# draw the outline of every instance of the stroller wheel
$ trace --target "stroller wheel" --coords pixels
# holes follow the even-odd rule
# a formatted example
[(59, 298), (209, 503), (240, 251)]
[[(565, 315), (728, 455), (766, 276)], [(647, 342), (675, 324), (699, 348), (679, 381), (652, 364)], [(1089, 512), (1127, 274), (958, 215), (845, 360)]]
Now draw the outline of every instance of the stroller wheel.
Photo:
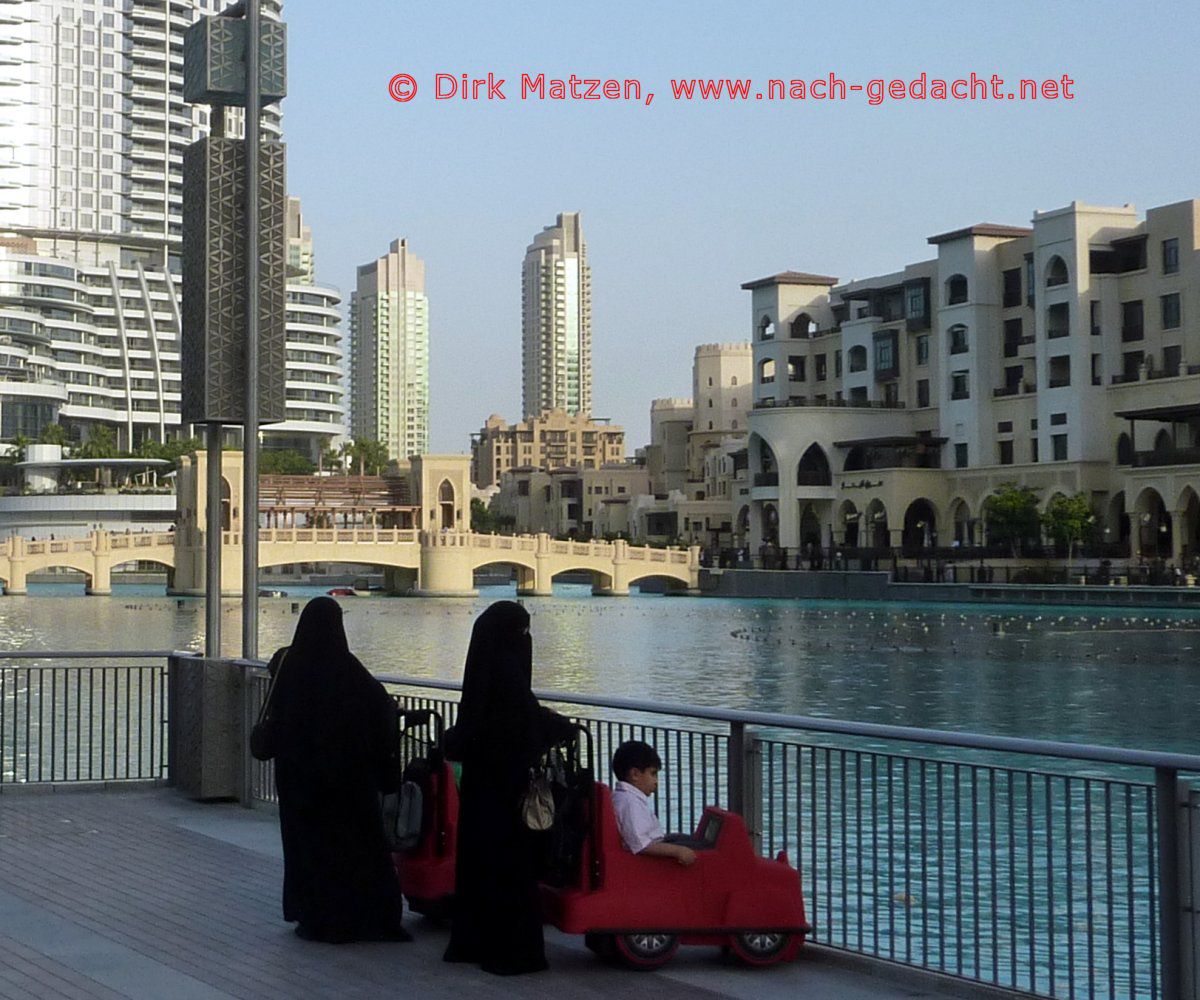
[(615, 946), (617, 954), (623, 963), (632, 968), (646, 970), (659, 968), (672, 958), (679, 946), (679, 940), (677, 935), (658, 932), (640, 932), (615, 935)]

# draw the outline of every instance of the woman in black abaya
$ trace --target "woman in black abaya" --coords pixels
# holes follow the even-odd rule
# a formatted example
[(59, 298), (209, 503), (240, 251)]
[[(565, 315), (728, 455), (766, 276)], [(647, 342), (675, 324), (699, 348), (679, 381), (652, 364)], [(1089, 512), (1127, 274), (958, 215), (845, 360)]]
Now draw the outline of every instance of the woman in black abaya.
[(276, 652), (269, 669), (277, 679), (270, 712), (280, 728), (275, 773), (285, 868), (283, 898), (284, 920), (299, 922), (295, 932), (303, 938), (331, 942), (362, 940), (410, 940), (401, 926), (402, 898), (383, 833), (378, 792), (396, 781), (397, 730), (394, 703), (382, 686), (349, 651), (339, 604), (326, 596), (309, 601), (301, 614), (292, 644)]
[(532, 654), (528, 612), (512, 601), (493, 603), (475, 622), (467, 655), (457, 724), (446, 733), (447, 755), (462, 762), (454, 916), (445, 961), (479, 963), (485, 971), (507, 976), (546, 969), (538, 884), (538, 842), (523, 823), (520, 807), (530, 768), (548, 747), (568, 740), (578, 727), (562, 716), (540, 706), (531, 690)]

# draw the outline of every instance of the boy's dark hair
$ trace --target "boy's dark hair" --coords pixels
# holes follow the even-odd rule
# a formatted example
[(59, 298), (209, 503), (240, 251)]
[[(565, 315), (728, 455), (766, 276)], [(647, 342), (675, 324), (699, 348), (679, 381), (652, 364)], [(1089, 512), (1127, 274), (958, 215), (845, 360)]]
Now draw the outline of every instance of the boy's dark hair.
[(631, 740), (621, 744), (614, 753), (612, 760), (612, 768), (613, 772), (619, 780), (624, 780), (631, 769), (646, 770), (652, 767), (661, 769), (662, 763), (660, 756), (653, 747), (642, 741)]

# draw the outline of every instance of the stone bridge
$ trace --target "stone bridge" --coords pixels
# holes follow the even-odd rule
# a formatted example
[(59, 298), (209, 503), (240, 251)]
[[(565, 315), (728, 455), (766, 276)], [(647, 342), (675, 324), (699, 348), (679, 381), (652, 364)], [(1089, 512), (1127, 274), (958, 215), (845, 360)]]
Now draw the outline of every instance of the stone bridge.
[[(505, 536), (456, 531), (437, 532), (394, 529), (259, 529), (259, 567), (312, 562), (362, 564), (382, 568), (388, 592), (432, 596), (474, 596), (473, 571), (485, 567), (515, 567), (519, 595), (550, 595), (552, 578), (567, 572), (590, 572), (596, 595), (628, 595), (630, 585), (651, 577), (665, 578), (680, 589), (698, 593), (699, 549), (660, 549), (632, 546), (625, 541), (605, 542), (554, 541), (549, 535)], [(97, 531), (84, 538), (32, 541), (13, 536), (0, 544), (0, 577), (8, 594), (26, 594), (28, 574), (55, 568), (70, 568), (85, 574), (88, 594), (111, 594), (111, 573), (116, 567), (135, 562), (155, 563), (167, 569), (170, 593), (204, 594), (205, 533), (185, 526), (174, 532), (126, 534)], [(223, 532), (222, 593), (230, 597), (240, 595), (242, 548), (240, 531)]]

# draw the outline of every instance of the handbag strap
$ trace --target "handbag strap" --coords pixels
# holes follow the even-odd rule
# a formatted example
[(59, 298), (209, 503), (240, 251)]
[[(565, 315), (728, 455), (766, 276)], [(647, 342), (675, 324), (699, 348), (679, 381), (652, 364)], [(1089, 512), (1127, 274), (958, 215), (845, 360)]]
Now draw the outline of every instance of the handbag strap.
[(257, 722), (261, 723), (266, 718), (274, 696), (279, 677), (286, 662), (290, 647), (287, 646), (274, 675), (271, 678), (267, 694), (259, 710), (257, 718)]

